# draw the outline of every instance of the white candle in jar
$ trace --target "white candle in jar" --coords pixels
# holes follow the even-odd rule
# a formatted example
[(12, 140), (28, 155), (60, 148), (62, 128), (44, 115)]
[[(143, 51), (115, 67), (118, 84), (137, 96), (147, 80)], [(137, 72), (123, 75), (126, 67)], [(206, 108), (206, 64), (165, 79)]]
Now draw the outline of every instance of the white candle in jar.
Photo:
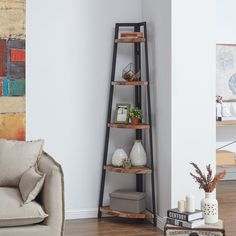
[(186, 211), (189, 212), (195, 212), (195, 199), (193, 195), (187, 195), (186, 198)]
[(179, 212), (183, 213), (184, 211), (185, 213), (185, 200), (182, 200), (178, 201), (178, 208)]

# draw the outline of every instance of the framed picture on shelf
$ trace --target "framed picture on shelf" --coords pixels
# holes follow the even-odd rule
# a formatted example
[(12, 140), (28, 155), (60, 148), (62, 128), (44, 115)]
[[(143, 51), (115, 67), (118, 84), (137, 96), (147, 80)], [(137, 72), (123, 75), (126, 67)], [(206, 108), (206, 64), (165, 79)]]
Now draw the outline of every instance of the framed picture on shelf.
[(115, 123), (120, 124), (128, 124), (129, 122), (129, 118), (130, 104), (116, 104), (115, 117)]

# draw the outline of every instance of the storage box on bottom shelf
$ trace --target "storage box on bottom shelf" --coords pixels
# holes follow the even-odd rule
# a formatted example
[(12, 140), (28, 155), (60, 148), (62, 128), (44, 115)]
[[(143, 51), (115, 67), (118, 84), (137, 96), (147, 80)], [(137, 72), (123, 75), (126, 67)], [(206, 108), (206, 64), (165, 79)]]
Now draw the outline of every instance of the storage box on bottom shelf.
[(165, 225), (164, 234), (166, 236), (171, 236), (175, 235), (184, 236), (225, 236), (225, 231), (223, 221), (219, 220), (219, 222), (215, 224), (211, 224), (202, 226), (198, 228), (194, 228), (194, 229), (176, 226), (167, 224)]
[(114, 211), (123, 211), (133, 213), (140, 213), (146, 210), (146, 194), (141, 192), (136, 192), (118, 191), (114, 191), (116, 192), (110, 193), (110, 209)]

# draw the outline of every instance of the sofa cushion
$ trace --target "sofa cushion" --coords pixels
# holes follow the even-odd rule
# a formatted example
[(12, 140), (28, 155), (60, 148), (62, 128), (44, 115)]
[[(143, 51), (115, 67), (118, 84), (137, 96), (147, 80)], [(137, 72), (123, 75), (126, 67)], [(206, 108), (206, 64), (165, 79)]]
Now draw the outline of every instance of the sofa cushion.
[(42, 208), (37, 202), (33, 201), (27, 204), (22, 205), (24, 204), (23, 203), (19, 190), (16, 188), (0, 187), (0, 227), (7, 227), (16, 226), (29, 225), (41, 222), (48, 216), (43, 210)]
[(20, 180), (19, 187), (20, 192), (23, 200), (25, 204), (30, 202), (36, 198), (42, 188), (44, 182), (45, 176), (45, 174), (39, 171), (37, 165), (36, 165), (32, 167), (25, 171)]
[(22, 175), (26, 170), (32, 166), (34, 166), (40, 156), (41, 156), (42, 152), (43, 140), (31, 141), (27, 142), (21, 141), (11, 141), (0, 139), (0, 187), (18, 187), (20, 179)]

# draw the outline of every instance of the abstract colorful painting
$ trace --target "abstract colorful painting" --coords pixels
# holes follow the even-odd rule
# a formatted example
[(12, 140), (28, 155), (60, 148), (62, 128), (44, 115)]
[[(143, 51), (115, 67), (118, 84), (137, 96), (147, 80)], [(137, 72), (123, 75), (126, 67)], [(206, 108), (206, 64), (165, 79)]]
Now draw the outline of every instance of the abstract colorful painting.
[(25, 0), (0, 0), (0, 76), (0, 138), (15, 140), (25, 140)]

